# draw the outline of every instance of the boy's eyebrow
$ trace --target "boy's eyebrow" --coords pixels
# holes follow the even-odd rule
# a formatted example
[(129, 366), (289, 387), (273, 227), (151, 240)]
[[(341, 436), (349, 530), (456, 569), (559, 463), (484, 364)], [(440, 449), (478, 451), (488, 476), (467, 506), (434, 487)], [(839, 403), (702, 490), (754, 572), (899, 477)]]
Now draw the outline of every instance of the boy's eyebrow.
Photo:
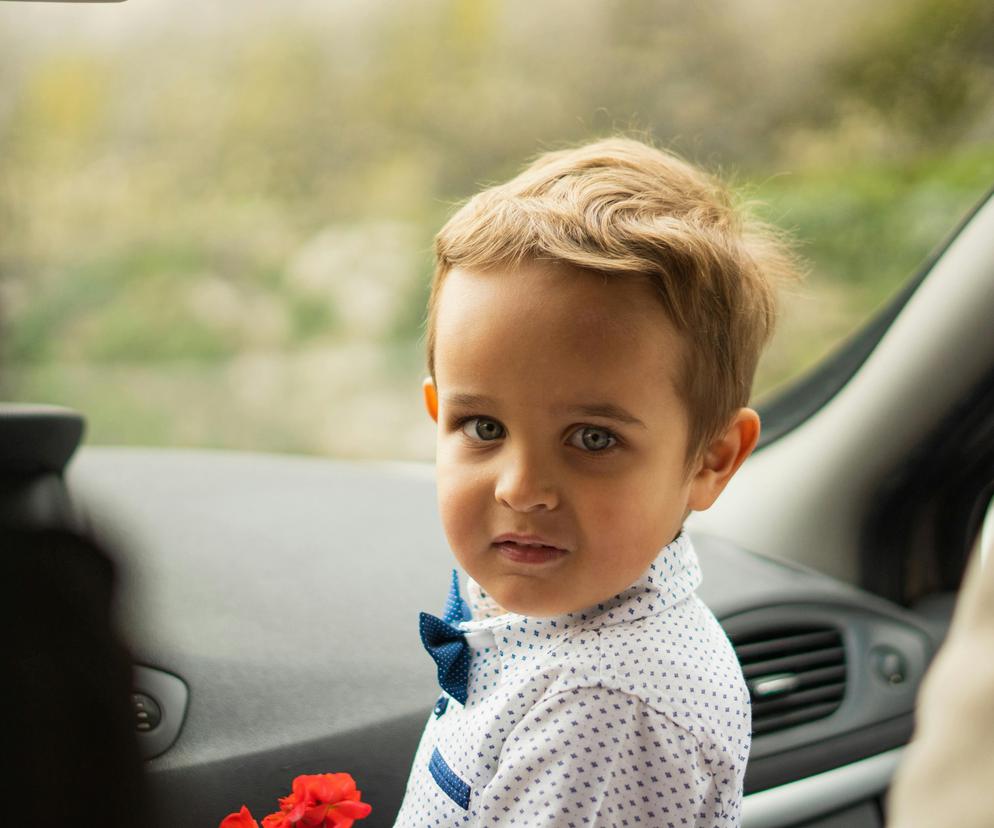
[[(610, 403), (595, 403), (591, 404), (581, 404), (563, 407), (561, 410), (572, 416), (607, 418), (626, 424), (646, 428), (645, 423), (620, 406)], [(468, 393), (451, 393), (442, 395), (445, 402), (452, 406), (471, 409), (480, 408), (493, 408), (496, 404), (494, 399), (487, 396)]]
[(621, 407), (611, 403), (598, 403), (596, 404), (589, 404), (569, 406), (567, 410), (572, 415), (591, 417), (597, 417), (616, 420), (625, 424), (647, 428), (645, 423)]
[(443, 395), (444, 401), (453, 406), (467, 408), (489, 408), (494, 406), (495, 402), (492, 398), (481, 395), (466, 393), (448, 393)]

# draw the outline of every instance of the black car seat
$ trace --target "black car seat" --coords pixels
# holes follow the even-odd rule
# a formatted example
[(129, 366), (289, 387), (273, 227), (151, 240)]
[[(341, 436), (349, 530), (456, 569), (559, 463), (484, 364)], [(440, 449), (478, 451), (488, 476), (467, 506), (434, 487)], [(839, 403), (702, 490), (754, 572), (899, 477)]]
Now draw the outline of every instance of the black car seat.
[(151, 825), (131, 701), (131, 660), (114, 626), (111, 609), (116, 574), (110, 557), (79, 532), (62, 475), (83, 434), (84, 422), (77, 413), (56, 407), (0, 404), (0, 611), (4, 638), (0, 666), (3, 684), (4, 783), (10, 793), (7, 802), (29, 808), (32, 826), (88, 824), (111, 826)]

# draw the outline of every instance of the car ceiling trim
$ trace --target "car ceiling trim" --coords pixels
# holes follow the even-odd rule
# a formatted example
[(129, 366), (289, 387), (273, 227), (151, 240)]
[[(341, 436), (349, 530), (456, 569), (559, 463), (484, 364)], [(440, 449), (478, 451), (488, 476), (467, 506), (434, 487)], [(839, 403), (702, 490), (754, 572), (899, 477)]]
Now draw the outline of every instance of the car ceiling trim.
[(898, 748), (838, 768), (744, 797), (742, 828), (783, 828), (839, 810), (877, 796), (887, 789), (904, 749)]

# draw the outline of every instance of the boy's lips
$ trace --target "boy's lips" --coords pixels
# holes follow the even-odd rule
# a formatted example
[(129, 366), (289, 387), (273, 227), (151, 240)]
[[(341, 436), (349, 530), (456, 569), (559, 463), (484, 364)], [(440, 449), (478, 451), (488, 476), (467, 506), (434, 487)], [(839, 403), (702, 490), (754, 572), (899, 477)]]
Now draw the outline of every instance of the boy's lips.
[(506, 533), (496, 537), (491, 544), (502, 556), (516, 563), (539, 564), (551, 562), (559, 559), (568, 554), (568, 550), (558, 546), (539, 536), (513, 533)]

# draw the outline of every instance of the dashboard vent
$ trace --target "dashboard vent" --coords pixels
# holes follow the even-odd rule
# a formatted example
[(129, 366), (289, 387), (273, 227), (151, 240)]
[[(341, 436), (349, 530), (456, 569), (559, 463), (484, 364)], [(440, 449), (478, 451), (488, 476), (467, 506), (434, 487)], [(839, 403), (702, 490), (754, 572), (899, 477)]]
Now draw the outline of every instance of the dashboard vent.
[(733, 643), (749, 688), (752, 706), (752, 735), (757, 736), (789, 728), (829, 716), (839, 708), (845, 692), (846, 678), (845, 650), (840, 632), (832, 627), (799, 627), (783, 627), (733, 637)]

